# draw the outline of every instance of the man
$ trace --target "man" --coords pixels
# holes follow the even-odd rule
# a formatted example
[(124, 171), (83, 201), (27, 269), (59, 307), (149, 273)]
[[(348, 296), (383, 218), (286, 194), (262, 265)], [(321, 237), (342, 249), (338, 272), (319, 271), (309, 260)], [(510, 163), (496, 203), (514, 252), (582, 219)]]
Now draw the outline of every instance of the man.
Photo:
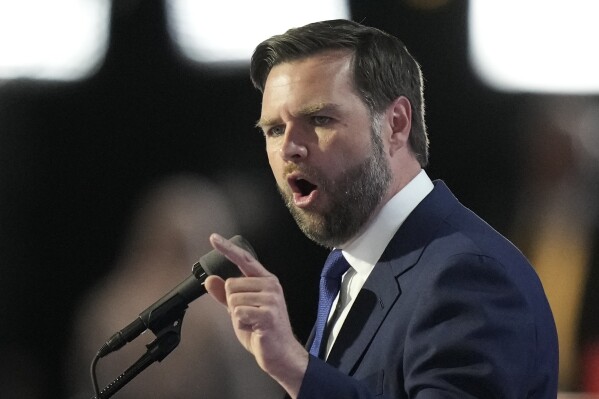
[(286, 390), (291, 398), (556, 398), (557, 384), (557, 343), (555, 325), (540, 282), (527, 261), (514, 246), (457, 201), (442, 181), (432, 182), (423, 170), (428, 158), (428, 143), (424, 120), (423, 84), (419, 66), (398, 39), (379, 31), (346, 20), (314, 23), (268, 39), (257, 47), (251, 62), (251, 78), (264, 95), (259, 126), (264, 131), (269, 162), (281, 194), (302, 231), (314, 241), (327, 247), (340, 249), (351, 267), (344, 277), (337, 309), (332, 309), (321, 353), (311, 354), (293, 336), (280, 283), (257, 260), (218, 235), (211, 235), (211, 244), (237, 264), (245, 277), (223, 280), (214, 276), (205, 281), (209, 293), (228, 307), (238, 339), (255, 357), (259, 365)]

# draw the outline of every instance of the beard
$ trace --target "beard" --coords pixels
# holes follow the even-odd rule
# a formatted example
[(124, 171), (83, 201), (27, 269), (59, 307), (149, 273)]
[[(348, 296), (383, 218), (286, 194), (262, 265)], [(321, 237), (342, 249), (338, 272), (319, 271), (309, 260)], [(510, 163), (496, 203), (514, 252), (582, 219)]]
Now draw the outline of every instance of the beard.
[(328, 208), (321, 212), (296, 208), (293, 202), (293, 196), (290, 190), (279, 189), (285, 203), (300, 229), (308, 238), (325, 247), (332, 248), (341, 245), (355, 236), (364, 226), (380, 203), (388, 188), (391, 180), (391, 171), (384, 154), (381, 136), (374, 128), (372, 135), (372, 151), (363, 162), (348, 169), (335, 179), (329, 179), (313, 168), (307, 167), (300, 168), (304, 172), (318, 183), (318, 190), (328, 198)]

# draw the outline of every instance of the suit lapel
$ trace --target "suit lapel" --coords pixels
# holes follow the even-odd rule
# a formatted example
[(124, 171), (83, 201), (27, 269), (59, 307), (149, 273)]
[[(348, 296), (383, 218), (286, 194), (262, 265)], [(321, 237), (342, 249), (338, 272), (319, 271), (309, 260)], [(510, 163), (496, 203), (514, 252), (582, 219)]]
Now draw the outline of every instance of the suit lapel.
[(354, 366), (359, 360), (369, 345), (392, 306), (400, 295), (400, 289), (389, 265), (383, 264), (377, 264), (355, 301), (333, 346), (327, 362), (338, 368), (343, 372), (351, 374)]
[(348, 375), (352, 375), (359, 364), (360, 360), (370, 345), (385, 318), (402, 293), (398, 281), (398, 277), (417, 263), (424, 249), (445, 217), (450, 213), (453, 206), (458, 205), (457, 200), (442, 182), (437, 181), (434, 190), (416, 208), (404, 222), (389, 244), (368, 278), (356, 299), (339, 333), (328, 357), (327, 362)]

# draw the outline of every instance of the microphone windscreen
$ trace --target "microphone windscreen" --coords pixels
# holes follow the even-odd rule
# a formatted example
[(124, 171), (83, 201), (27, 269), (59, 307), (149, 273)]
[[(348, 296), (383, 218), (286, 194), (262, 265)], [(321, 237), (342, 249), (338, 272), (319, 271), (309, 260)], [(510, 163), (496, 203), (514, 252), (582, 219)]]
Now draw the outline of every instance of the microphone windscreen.
[[(216, 275), (224, 279), (241, 276), (241, 272), (237, 266), (216, 250), (213, 250), (202, 256), (197, 263), (193, 266), (192, 271), (196, 278), (200, 278), (200, 275), (204, 273), (208, 275)], [(257, 255), (252, 247), (246, 239), (239, 235), (236, 235), (230, 239), (231, 242), (249, 252), (253, 257), (257, 259)]]

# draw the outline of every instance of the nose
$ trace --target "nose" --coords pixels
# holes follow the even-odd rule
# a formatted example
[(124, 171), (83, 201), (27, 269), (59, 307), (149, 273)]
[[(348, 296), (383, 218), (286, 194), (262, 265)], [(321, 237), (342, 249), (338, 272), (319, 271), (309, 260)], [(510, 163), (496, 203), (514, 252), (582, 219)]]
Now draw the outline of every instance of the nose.
[(286, 127), (283, 141), (280, 150), (280, 154), (284, 161), (297, 162), (307, 157), (308, 153), (308, 149), (305, 142), (305, 134), (303, 134), (300, 127), (289, 123)]

